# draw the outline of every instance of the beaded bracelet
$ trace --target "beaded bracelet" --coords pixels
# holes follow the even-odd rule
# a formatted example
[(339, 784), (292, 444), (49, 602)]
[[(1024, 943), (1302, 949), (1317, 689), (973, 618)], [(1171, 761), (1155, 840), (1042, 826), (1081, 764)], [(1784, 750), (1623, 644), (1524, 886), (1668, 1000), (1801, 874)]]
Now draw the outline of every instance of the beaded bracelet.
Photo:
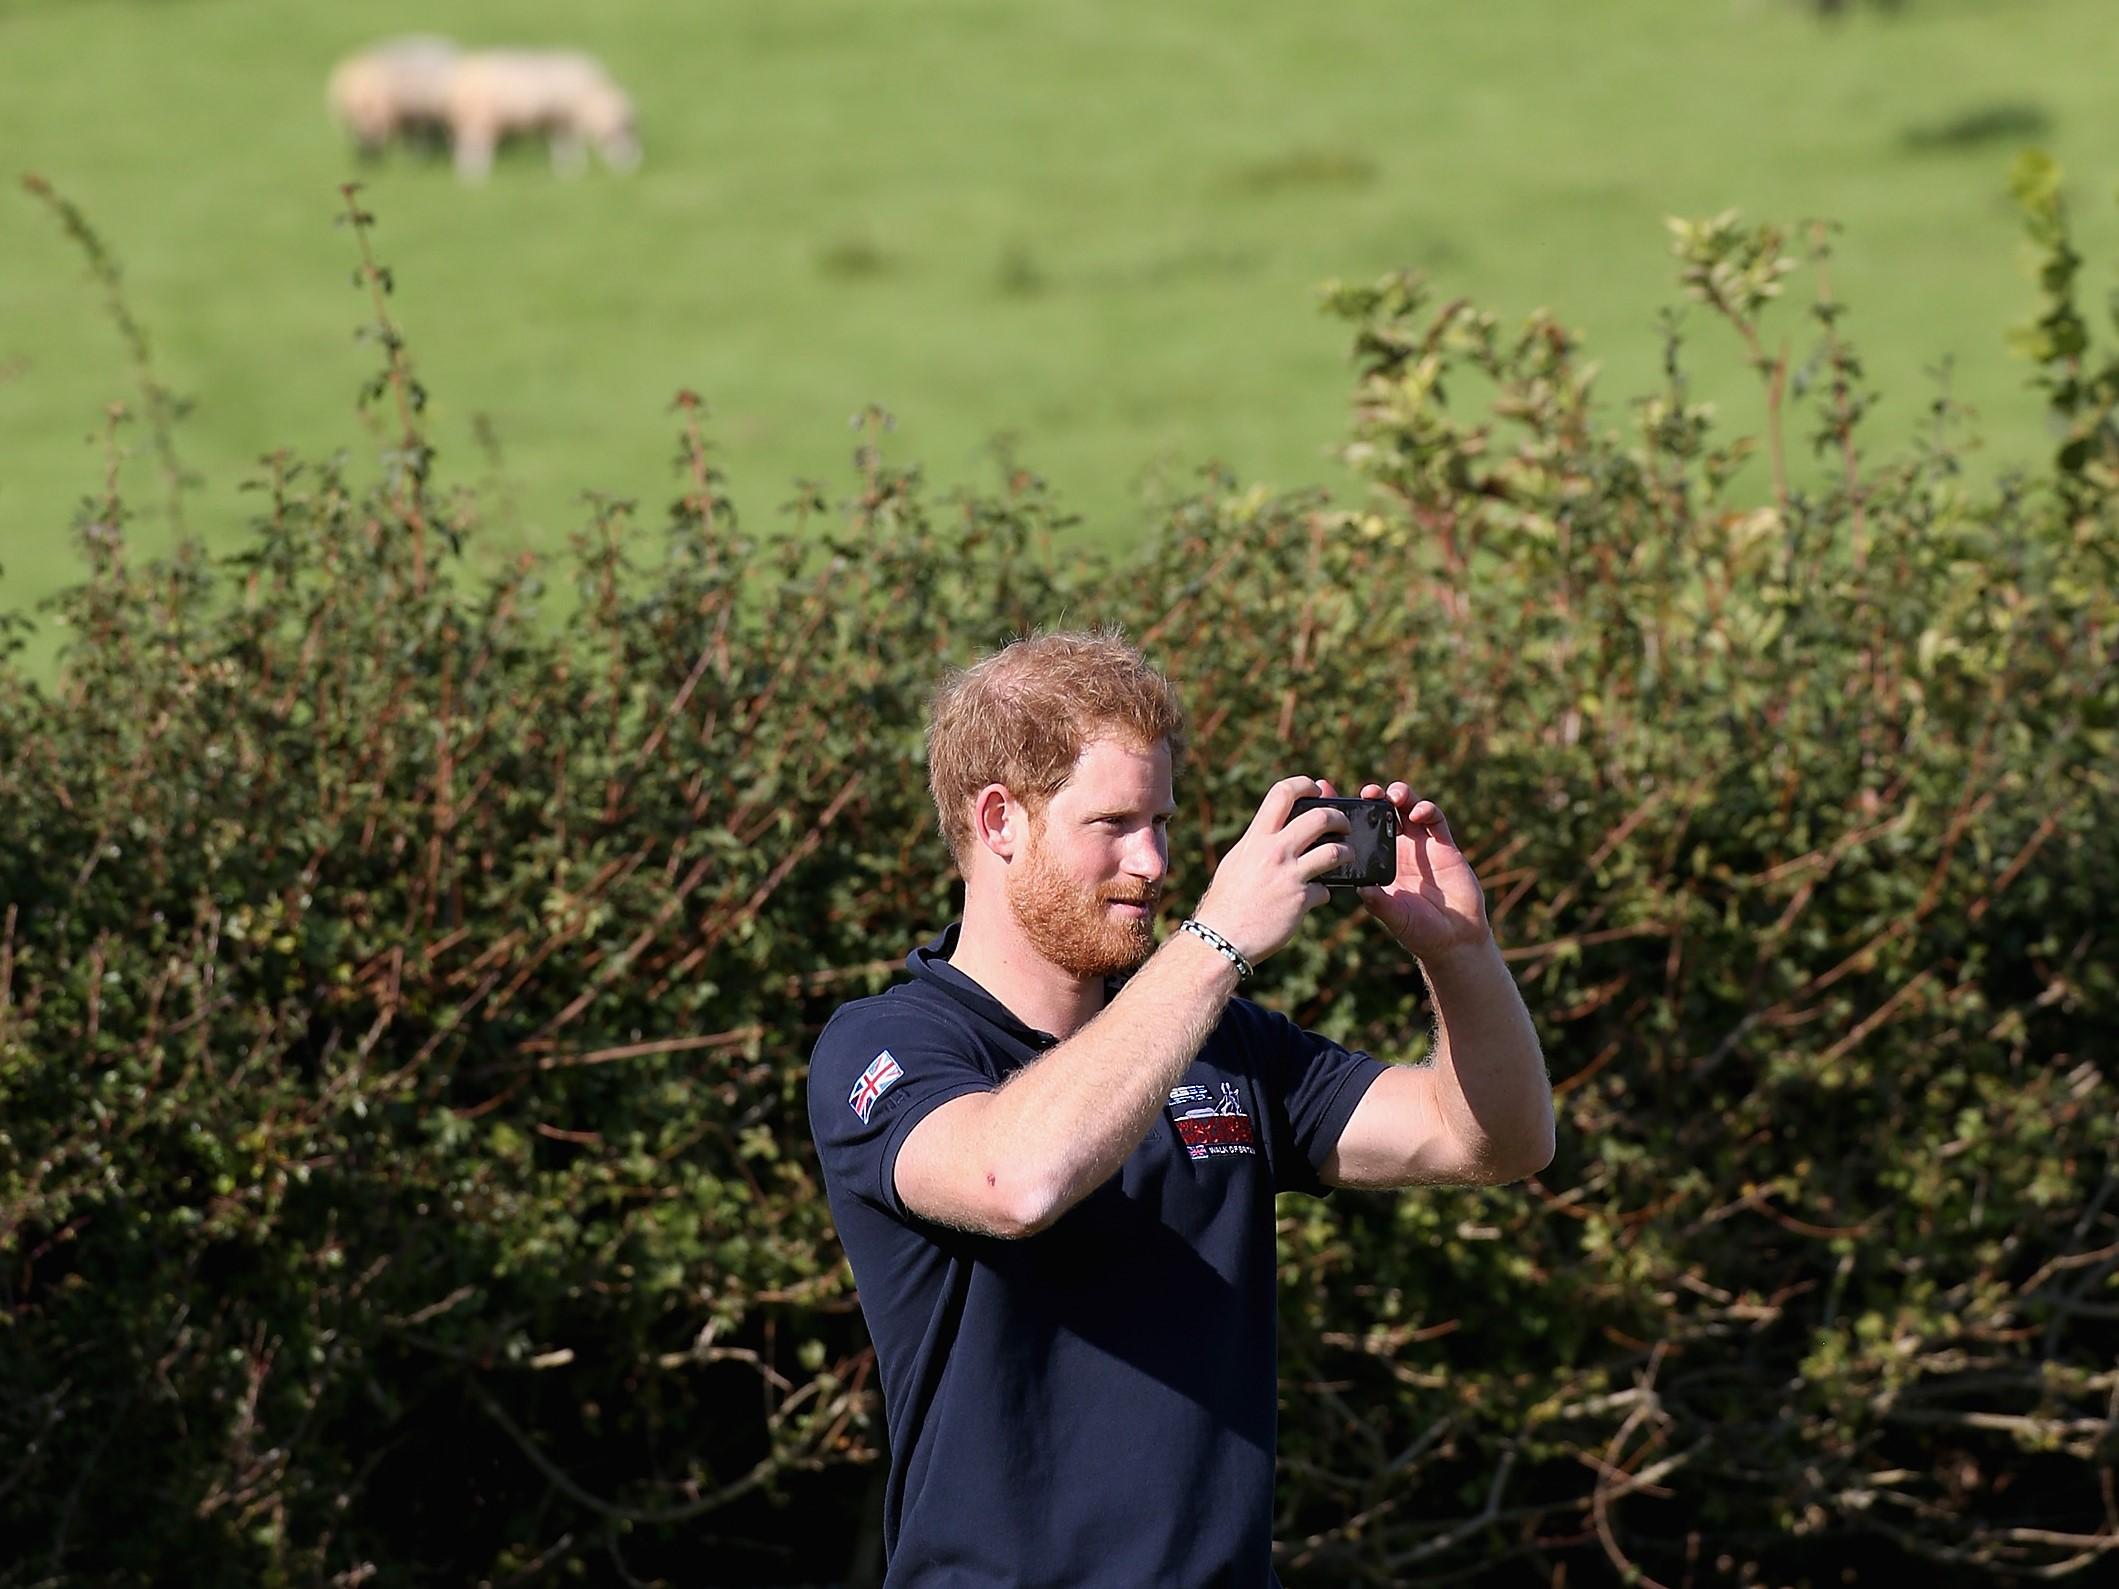
[(1240, 982), (1253, 976), (1253, 967), (1228, 939), (1196, 919), (1188, 918), (1180, 924), (1180, 930), (1190, 933), (1204, 941), (1224, 956), (1236, 967)]

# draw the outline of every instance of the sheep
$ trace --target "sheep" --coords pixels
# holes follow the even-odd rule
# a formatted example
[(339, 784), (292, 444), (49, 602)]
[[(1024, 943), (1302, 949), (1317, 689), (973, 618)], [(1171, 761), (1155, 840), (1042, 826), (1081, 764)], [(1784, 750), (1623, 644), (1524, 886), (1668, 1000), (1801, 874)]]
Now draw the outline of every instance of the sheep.
[(351, 134), (363, 156), (374, 157), (399, 136), (439, 146), (448, 134), (449, 91), (460, 57), (458, 47), (449, 39), (428, 35), (413, 35), (387, 40), (341, 61), (330, 74), (327, 97), (334, 118)]
[(632, 104), (598, 62), (585, 54), (562, 51), (496, 50), (468, 53), (459, 59), (449, 82), (447, 117), (458, 177), (475, 183), (488, 175), (496, 146), (509, 135), (542, 134), (547, 138), (554, 170), (564, 175), (578, 172), (586, 162), (585, 147), (593, 145), (605, 164), (616, 170), (631, 170), (640, 158)]

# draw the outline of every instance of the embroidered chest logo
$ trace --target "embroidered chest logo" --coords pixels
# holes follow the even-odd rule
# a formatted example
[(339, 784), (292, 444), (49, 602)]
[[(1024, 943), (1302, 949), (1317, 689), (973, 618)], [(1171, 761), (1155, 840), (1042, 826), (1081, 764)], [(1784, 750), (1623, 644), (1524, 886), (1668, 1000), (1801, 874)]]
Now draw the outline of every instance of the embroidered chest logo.
[(885, 1090), (903, 1075), (902, 1068), (887, 1048), (866, 1068), (852, 1090), (849, 1099), (852, 1108), (862, 1122), (866, 1123), (875, 1104)]
[(1202, 1085), (1185, 1085), (1172, 1090), (1169, 1095), (1169, 1113), (1190, 1158), (1196, 1161), (1219, 1157), (1255, 1154), (1254, 1136), (1234, 1083), (1221, 1082), (1217, 1093)]

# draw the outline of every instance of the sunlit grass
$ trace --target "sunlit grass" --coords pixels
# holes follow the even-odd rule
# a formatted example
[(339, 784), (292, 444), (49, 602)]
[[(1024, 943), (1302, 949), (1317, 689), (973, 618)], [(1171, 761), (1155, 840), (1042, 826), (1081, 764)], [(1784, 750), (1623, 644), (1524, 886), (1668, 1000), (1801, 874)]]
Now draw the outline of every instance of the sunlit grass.
[[(462, 189), (441, 165), (397, 158), (363, 174), (434, 411), (445, 473), (485, 474), (473, 422), (489, 421), (520, 516), (487, 536), (484, 555), (563, 541), (588, 487), (660, 501), (669, 488), (669, 396), (684, 385), (707, 394), (740, 507), (768, 524), (795, 476), (844, 476), (848, 414), (871, 400), (896, 412), (895, 448), (946, 482), (990, 471), (988, 440), (1007, 432), (1105, 542), (1139, 531), (1141, 486), (1216, 458), (1276, 485), (1334, 481), (1345, 351), (1313, 306), (1317, 282), (1410, 264), (1510, 315), (1547, 304), (1590, 337), (1612, 402), (1655, 382), (1657, 309), (1672, 298), (1662, 217), (1740, 206), (1750, 215), (1845, 222), (1835, 283), (1879, 389), (1878, 442), (1906, 434), (1944, 357), (2000, 458), (2037, 449), (2042, 420), (2002, 337), (2030, 304), (2004, 177), (2025, 142), (2050, 147), (2076, 175), (2095, 290), (2107, 280), (2118, 111), (2100, 53), (2069, 42), (2102, 36), (2095, 0), (1913, 0), (1898, 17), (1821, 26), (1796, 4), (1530, 0), (1503, 7), (1381, 0), (1336, 4), (947, 0), (661, 3), (456, 0), (350, 8), (301, 0), (0, 0), (0, 239), (0, 604), (28, 604), (74, 572), (67, 518), (101, 473), (89, 436), (129, 375), (72, 251), (11, 177), (39, 170), (85, 207), (119, 252), (168, 386), (199, 399), (180, 444), (207, 482), (194, 520), (226, 535), (249, 462), (273, 447), (366, 446), (349, 410), (371, 356), (349, 334), (361, 315), (334, 189), (354, 166), (322, 107), (324, 73), (342, 50), (396, 30), (443, 30), (466, 42), (570, 42), (600, 52), (640, 102), (647, 161), (637, 174), (556, 181), (533, 154), (504, 161), (487, 187)], [(1704, 385), (1740, 417), (1758, 405), (1732, 350), (1697, 317)]]

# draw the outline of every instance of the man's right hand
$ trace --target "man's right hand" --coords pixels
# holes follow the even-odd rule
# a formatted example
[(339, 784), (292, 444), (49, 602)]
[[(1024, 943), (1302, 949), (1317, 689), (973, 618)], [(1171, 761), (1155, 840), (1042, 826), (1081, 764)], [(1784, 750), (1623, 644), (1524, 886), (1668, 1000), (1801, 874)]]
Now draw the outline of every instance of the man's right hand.
[(1282, 949), (1292, 938), (1305, 915), (1329, 899), (1329, 889), (1313, 879), (1353, 860), (1349, 845), (1319, 842), (1334, 834), (1348, 834), (1352, 827), (1343, 812), (1327, 808), (1312, 809), (1290, 823), (1289, 814), (1296, 799), (1332, 793), (1330, 787), (1303, 776), (1279, 781), (1268, 794), (1244, 835), (1220, 861), (1209, 890), (1194, 915), (1228, 940), (1254, 965)]

